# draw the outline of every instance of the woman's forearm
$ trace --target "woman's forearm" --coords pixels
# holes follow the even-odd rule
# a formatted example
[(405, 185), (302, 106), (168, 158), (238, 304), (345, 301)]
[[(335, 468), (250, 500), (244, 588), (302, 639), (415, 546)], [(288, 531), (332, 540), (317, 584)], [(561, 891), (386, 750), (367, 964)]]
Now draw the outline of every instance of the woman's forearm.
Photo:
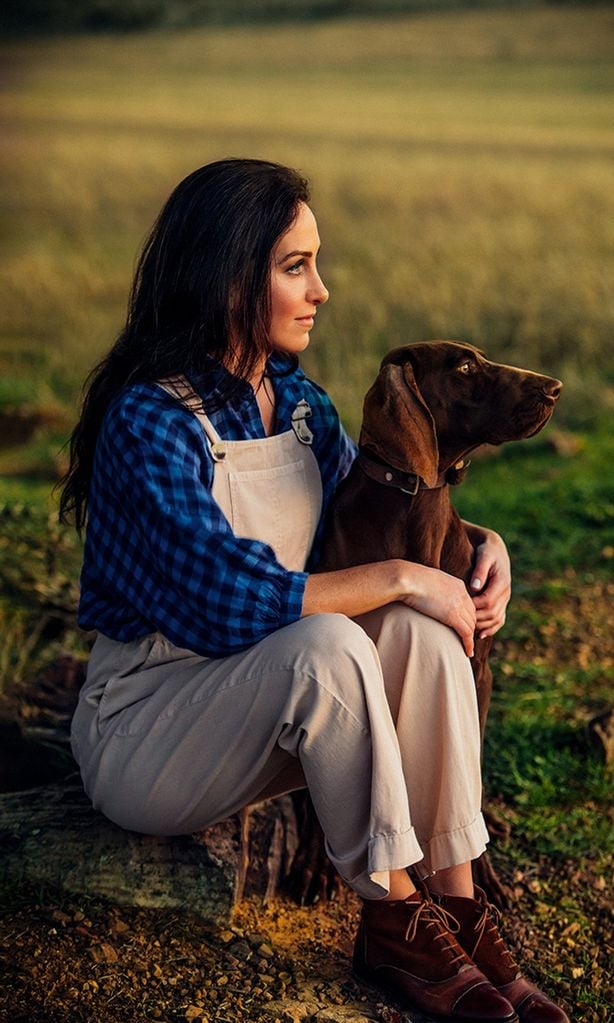
[(417, 610), (453, 628), (458, 634), (469, 657), (473, 654), (473, 640), (476, 618), (475, 607), (462, 581), (440, 570), (399, 559), (391, 560), (309, 576), (306, 583), (302, 612), (303, 616), (320, 613), (339, 613), (354, 617), (396, 601), (400, 601)]
[(318, 613), (342, 613), (352, 617), (401, 599), (406, 596), (408, 584), (408, 563), (398, 559), (394, 559), (381, 562), (358, 566), (346, 569), (310, 575), (306, 582), (303, 605), (303, 616)]

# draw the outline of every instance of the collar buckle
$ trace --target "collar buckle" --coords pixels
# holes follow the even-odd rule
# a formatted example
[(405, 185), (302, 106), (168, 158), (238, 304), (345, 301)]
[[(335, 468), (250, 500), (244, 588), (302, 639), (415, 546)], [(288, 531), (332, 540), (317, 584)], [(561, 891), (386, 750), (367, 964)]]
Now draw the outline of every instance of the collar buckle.
[(411, 496), (415, 496), (420, 488), (420, 477), (415, 474), (414, 479), (413, 487), (411, 489), (403, 487), (398, 487), (402, 492)]

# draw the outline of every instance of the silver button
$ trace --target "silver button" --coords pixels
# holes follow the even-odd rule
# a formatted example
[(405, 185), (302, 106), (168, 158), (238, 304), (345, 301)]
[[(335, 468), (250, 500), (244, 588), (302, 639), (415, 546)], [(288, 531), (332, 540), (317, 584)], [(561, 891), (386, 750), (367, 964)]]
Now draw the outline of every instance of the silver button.
[(226, 451), (224, 448), (222, 443), (218, 442), (213, 442), (210, 447), (211, 453), (214, 461), (223, 461), (226, 456)]
[(393, 477), (392, 473), (390, 472), (386, 472), (385, 474), (385, 478), (388, 482), (392, 481)]

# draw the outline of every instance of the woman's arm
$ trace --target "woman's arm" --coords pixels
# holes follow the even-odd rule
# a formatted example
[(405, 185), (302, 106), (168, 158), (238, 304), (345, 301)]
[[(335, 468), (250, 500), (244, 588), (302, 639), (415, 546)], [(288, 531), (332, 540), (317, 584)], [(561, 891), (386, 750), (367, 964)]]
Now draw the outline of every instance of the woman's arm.
[(226, 656), (249, 646), (300, 617), (306, 573), (285, 570), (267, 543), (236, 536), (212, 494), (213, 465), (202, 428), (193, 414), (157, 393), (153, 397), (145, 385), (139, 385), (122, 396), (107, 416), (99, 438), (91, 495), (79, 614), (80, 625), (123, 641), (157, 629), (176, 645), (206, 656)]
[(468, 656), (472, 656), (476, 623), (476, 608), (462, 581), (444, 572), (400, 559), (395, 559), (331, 572), (309, 575), (305, 585), (302, 616), (318, 613), (341, 613), (352, 617), (396, 601), (403, 602), (417, 610), (446, 624), (456, 631)]
[(494, 635), (505, 622), (507, 605), (511, 594), (511, 566), (509, 556), (503, 539), (495, 531), (464, 521), (464, 525), (475, 552), (475, 559), (470, 586), (477, 614), (476, 627), (480, 638)]

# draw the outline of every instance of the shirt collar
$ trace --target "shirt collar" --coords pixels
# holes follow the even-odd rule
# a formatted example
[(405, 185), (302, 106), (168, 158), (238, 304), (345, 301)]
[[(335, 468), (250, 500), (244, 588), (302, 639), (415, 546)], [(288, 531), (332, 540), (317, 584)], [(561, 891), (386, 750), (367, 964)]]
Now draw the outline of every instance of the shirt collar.
[[(206, 369), (192, 381), (201, 398), (205, 400), (209, 397), (219, 397), (227, 385), (232, 374), (219, 362), (212, 357), (208, 357)], [(272, 352), (266, 362), (266, 373), (272, 377), (297, 380), (304, 378), (304, 373), (292, 358), (279, 352)], [(254, 395), (252, 387), (245, 382), (240, 381), (232, 401), (236, 408), (240, 408), (253, 399)]]

